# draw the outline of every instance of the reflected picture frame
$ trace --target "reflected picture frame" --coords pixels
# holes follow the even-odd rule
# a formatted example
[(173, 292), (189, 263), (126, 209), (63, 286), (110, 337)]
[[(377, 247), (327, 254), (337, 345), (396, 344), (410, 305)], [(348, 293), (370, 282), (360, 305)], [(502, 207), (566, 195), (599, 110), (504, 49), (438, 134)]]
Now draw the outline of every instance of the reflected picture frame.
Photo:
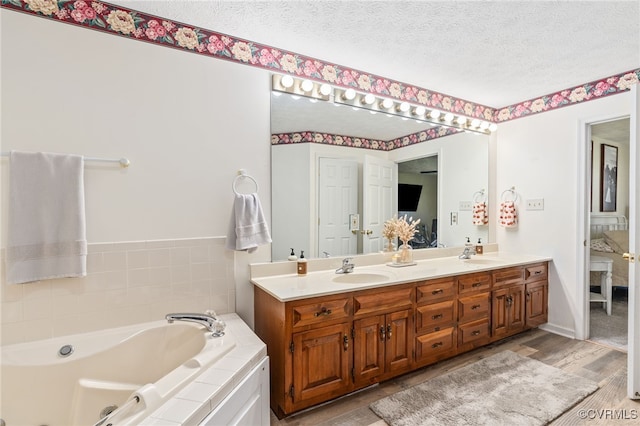
[(618, 148), (612, 145), (602, 144), (601, 149), (600, 185), (600, 211), (605, 212), (615, 212), (617, 209), (617, 182), (618, 160)]

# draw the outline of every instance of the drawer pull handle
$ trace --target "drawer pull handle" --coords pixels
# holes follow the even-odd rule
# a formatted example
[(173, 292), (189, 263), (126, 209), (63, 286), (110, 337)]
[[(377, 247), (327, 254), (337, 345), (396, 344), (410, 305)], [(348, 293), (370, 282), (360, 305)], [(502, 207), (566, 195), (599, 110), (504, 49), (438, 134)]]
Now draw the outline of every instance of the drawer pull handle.
[(540, 270), (538, 270), (534, 272), (534, 275), (538, 275), (542, 273), (542, 271)]
[(327, 316), (331, 314), (332, 312), (332, 310), (325, 307), (324, 306), (321, 310), (315, 313), (314, 312), (314, 317), (325, 316)]
[(391, 324), (388, 324), (387, 327), (387, 338), (389, 341), (392, 337), (392, 329)]
[(439, 289), (432, 291), (432, 295), (442, 294), (443, 293), (443, 289)]
[(386, 331), (384, 326), (381, 326), (380, 329), (380, 340), (382, 341), (386, 340)]
[(435, 314), (437, 315), (432, 315), (432, 317), (430, 317), (434, 320), (439, 319), (443, 317), (443, 314)]
[(482, 306), (480, 305), (474, 305), (470, 308), (473, 310), (476, 310), (480, 308)]
[(476, 336), (480, 335), (481, 331), (480, 333), (480, 330), (476, 330), (471, 333), (472, 336)]
[(480, 282), (475, 282), (477, 283), (473, 283), (472, 286), (474, 288), (481, 286), (483, 284)]
[(432, 346), (431, 347), (435, 349), (436, 348), (443, 346), (443, 342), (439, 342), (432, 344)]

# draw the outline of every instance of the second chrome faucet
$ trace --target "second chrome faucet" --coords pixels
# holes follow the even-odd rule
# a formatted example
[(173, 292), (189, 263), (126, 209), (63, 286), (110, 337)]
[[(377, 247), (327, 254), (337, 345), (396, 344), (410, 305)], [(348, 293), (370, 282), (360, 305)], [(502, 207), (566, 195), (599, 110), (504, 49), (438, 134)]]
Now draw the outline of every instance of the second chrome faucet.
[(342, 262), (342, 266), (339, 268), (335, 270), (336, 274), (344, 274), (353, 272), (355, 266), (356, 265), (352, 263), (353, 258), (344, 258)]

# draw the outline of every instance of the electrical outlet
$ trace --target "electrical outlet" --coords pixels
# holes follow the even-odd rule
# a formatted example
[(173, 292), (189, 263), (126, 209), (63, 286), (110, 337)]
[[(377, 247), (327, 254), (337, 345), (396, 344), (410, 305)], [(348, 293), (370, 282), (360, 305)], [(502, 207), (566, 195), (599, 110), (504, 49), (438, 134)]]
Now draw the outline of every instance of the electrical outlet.
[(450, 221), (451, 225), (457, 225), (458, 223), (458, 212), (451, 212), (450, 215)]
[(529, 210), (544, 210), (544, 199), (540, 198), (542, 199), (530, 199), (526, 201), (526, 209)]
[(462, 211), (471, 211), (472, 209), (472, 204), (474, 204), (470, 201), (460, 201), (459, 204), (459, 210)]

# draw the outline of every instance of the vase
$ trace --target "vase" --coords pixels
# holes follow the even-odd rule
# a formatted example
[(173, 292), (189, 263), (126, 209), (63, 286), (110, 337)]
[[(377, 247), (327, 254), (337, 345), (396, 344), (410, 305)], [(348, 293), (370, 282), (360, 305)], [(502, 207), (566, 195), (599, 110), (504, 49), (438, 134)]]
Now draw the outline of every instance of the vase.
[(400, 263), (411, 263), (413, 262), (413, 258), (412, 247), (407, 243), (402, 244), (399, 249), (400, 259)]
[(394, 239), (387, 239), (387, 243), (385, 247), (385, 252), (393, 252), (396, 250), (396, 246), (393, 240)]

